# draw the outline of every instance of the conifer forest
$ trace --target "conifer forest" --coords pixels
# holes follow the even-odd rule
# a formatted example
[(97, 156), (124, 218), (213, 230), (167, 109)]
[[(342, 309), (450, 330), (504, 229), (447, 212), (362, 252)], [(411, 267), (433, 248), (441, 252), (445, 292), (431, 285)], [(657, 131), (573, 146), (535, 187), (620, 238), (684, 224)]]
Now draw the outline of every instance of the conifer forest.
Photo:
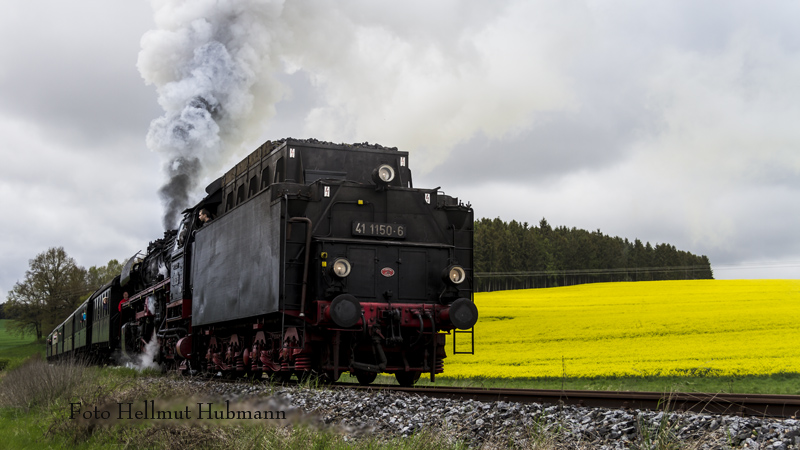
[(636, 239), (632, 242), (626, 238), (607, 236), (599, 230), (590, 232), (585, 230), (561, 226), (553, 229), (544, 218), (535, 226), (515, 221), (506, 222), (498, 218), (493, 219), (483, 218), (475, 221), (474, 251), (475, 291), (488, 291), (552, 287), (601, 282), (668, 280), (713, 279), (713, 274), (708, 256), (698, 256), (686, 251), (676, 249), (674, 245), (660, 243), (654, 246)]

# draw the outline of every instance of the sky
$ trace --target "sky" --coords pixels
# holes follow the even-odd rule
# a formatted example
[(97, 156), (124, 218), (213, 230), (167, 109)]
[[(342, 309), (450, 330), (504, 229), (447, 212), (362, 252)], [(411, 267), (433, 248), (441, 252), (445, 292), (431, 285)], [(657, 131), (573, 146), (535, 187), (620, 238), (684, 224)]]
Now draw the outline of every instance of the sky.
[[(0, 20), (0, 211), (0, 301), (25, 274), (30, 259), (51, 247), (61, 246), (84, 268), (129, 258), (160, 236), (186, 202), (199, 200), (206, 185), (266, 140), (294, 137), (337, 142), (374, 142), (408, 151), (415, 187), (436, 188), (472, 204), (476, 216), (575, 227), (644, 242), (669, 244), (710, 259), (716, 279), (800, 277), (800, 125), (800, 3), (795, 1), (575, 0), (424, 1), (314, 0), (288, 2), (260, 0), (167, 0), (112, 2), (101, 0), (6, 0)], [(170, 205), (160, 194), (186, 180)], [(173, 142), (175, 128), (187, 131), (186, 141)]]

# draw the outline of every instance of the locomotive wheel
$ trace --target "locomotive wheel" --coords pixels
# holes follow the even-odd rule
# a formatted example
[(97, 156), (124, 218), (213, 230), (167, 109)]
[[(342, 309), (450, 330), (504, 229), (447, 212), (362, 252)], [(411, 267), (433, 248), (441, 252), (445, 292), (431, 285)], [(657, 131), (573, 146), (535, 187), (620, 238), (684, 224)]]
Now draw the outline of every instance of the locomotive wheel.
[(399, 385), (403, 387), (411, 387), (419, 380), (421, 376), (421, 372), (396, 372), (395, 377)]
[(377, 377), (377, 373), (371, 372), (355, 371), (355, 375), (360, 385), (368, 385), (372, 383)]

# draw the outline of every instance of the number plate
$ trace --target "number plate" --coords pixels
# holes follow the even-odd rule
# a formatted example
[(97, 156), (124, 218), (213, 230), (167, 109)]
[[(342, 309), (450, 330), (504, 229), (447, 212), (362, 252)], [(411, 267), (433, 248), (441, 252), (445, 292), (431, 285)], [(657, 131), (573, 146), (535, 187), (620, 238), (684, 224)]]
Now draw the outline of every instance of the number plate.
[(378, 223), (354, 221), (352, 224), (352, 234), (356, 236), (361, 236), (380, 237), (404, 239), (407, 233), (407, 225), (399, 224)]

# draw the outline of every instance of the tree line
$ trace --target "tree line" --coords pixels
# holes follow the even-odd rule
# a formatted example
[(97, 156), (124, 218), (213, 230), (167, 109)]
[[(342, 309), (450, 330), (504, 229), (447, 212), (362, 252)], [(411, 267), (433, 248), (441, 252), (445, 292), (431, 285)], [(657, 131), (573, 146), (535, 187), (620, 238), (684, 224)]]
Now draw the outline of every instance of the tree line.
[(535, 226), (514, 221), (506, 222), (498, 218), (493, 219), (483, 218), (475, 222), (474, 247), (475, 291), (487, 291), (551, 287), (600, 282), (702, 279), (714, 279), (708, 256), (697, 256), (664, 243), (653, 246), (648, 242), (644, 245), (638, 238), (631, 242), (627, 239), (605, 235), (599, 230), (591, 232), (563, 226), (552, 228), (544, 218)]
[(122, 264), (116, 260), (110, 260), (106, 266), (93, 266), (88, 269), (78, 266), (73, 258), (68, 256), (63, 247), (55, 247), (42, 252), (29, 261), (29, 267), (23, 280), (17, 282), (9, 292), (2, 310), (4, 317), (13, 320), (7, 329), (12, 333), (21, 335), (32, 334), (38, 339), (42, 338), (44, 332), (48, 332), (61, 322), (95, 291), (121, 273)]

